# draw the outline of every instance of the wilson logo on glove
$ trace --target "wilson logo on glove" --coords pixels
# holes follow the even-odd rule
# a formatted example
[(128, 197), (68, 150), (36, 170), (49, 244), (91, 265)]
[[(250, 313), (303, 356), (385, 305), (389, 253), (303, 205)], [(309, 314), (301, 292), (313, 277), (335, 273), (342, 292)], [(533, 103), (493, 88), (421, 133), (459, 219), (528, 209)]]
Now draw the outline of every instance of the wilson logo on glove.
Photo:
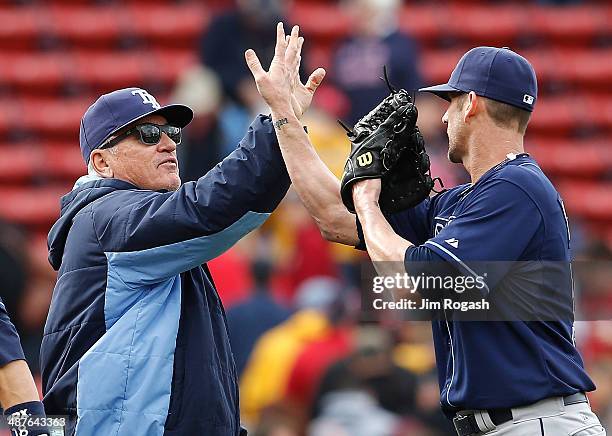
[(373, 160), (373, 157), (371, 152), (367, 152), (357, 157), (358, 166), (363, 167), (371, 164)]
[(390, 84), (384, 68), (385, 81), (392, 93), (351, 128), (340, 121), (341, 126), (345, 128), (348, 137), (351, 142), (351, 151), (348, 157), (341, 182), (341, 197), (344, 204), (350, 212), (355, 213), (352, 195), (352, 185), (359, 180), (381, 178), (381, 192), (379, 202), (382, 212), (391, 213), (415, 206), (429, 196), (434, 184), (429, 172), (430, 162), (425, 150), (423, 138), (416, 125), (418, 111), (406, 90), (396, 90)]

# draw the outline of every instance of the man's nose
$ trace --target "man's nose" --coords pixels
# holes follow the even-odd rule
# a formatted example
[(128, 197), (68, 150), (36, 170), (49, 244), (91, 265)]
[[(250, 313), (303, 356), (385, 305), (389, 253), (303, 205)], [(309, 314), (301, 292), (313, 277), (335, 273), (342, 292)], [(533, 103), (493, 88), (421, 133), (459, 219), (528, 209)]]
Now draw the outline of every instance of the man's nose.
[(442, 119), (442, 123), (447, 124), (448, 122), (448, 111), (446, 111), (443, 116)]
[(177, 146), (175, 142), (164, 132), (162, 132), (162, 135), (160, 141), (158, 145), (158, 150), (163, 151), (172, 151), (176, 150)]

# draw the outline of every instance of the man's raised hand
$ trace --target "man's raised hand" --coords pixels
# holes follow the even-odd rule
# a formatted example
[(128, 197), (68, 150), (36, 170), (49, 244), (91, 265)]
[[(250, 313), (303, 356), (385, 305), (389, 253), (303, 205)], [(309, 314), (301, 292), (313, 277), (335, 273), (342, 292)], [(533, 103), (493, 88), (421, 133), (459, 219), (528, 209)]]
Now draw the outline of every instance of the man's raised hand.
[(251, 48), (245, 52), (245, 56), (247, 64), (254, 77), (258, 91), (273, 112), (285, 112), (291, 110), (299, 119), (310, 105), (313, 95), (325, 76), (325, 70), (321, 68), (316, 69), (310, 76), (306, 84), (302, 84), (299, 78), (299, 70), (301, 58), (301, 51), (304, 39), (299, 36), (299, 26), (293, 26), (291, 35), (285, 36), (283, 24), (278, 22), (277, 29), (277, 37), (274, 57), (267, 72), (263, 69), (255, 52)]

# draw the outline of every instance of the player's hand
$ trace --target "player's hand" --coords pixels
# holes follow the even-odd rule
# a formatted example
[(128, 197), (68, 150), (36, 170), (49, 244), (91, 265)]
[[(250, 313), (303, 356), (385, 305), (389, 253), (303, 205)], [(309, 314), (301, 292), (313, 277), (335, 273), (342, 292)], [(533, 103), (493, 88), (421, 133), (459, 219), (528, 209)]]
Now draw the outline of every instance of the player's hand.
[(291, 110), (298, 119), (310, 105), (315, 91), (323, 79), (325, 72), (322, 68), (317, 69), (309, 78), (306, 84), (302, 84), (299, 78), (299, 70), (301, 58), (301, 50), (303, 43), (303, 38), (299, 36), (299, 26), (294, 26), (290, 36), (285, 36), (283, 24), (278, 22), (277, 29), (277, 37), (274, 57), (267, 72), (263, 69), (255, 52), (251, 48), (245, 52), (246, 62), (254, 77), (258, 91), (273, 111), (284, 111)]
[(301, 59), (301, 50), (303, 45), (304, 39), (303, 37), (298, 37), (298, 44), (297, 59), (291, 59), (293, 71), (291, 73), (292, 87), (293, 91), (292, 96), (292, 107), (295, 114), (299, 120), (306, 111), (310, 105), (315, 92), (324, 79), (326, 72), (323, 68), (317, 68), (309, 77), (304, 85), (300, 80), (299, 74)]
[(378, 203), (381, 191), (381, 179), (366, 179), (354, 183), (352, 190), (353, 199), (356, 211), (360, 209), (360, 208), (373, 206), (379, 208)]

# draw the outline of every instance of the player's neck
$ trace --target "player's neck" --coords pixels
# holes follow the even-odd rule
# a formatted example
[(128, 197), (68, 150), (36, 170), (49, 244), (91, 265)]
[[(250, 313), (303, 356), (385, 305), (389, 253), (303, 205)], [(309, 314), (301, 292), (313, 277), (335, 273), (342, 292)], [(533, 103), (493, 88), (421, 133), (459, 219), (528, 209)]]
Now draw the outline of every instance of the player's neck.
[(494, 131), (472, 137), (468, 145), (468, 152), (463, 160), (463, 164), (470, 175), (472, 183), (476, 183), (484, 173), (506, 159), (509, 153), (519, 154), (524, 152), (523, 141), (523, 135), (517, 132), (504, 129), (493, 129)]

